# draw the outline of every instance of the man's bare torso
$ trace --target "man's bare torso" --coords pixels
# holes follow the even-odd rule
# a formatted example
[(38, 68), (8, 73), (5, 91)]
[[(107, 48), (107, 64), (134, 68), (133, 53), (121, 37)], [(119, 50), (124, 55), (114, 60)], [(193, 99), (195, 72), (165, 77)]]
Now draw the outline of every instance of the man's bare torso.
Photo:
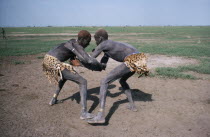
[[(70, 59), (74, 59), (74, 58), (76, 55), (70, 50), (64, 46), (66, 43), (62, 43), (58, 45), (54, 48), (49, 51), (48, 54), (55, 57), (62, 62), (63, 62), (69, 59), (70, 57)], [(76, 40), (74, 39), (72, 39), (68, 42), (72, 43), (70, 42), (74, 43), (72, 42), (76, 43)]]
[(102, 51), (109, 57), (117, 61), (122, 62), (123, 62), (125, 57), (134, 53), (139, 53), (137, 49), (130, 45), (126, 43), (123, 43), (110, 40), (105, 40), (107, 41), (104, 41), (98, 45), (92, 55), (93, 58), (94, 56), (94, 58), (98, 56)]

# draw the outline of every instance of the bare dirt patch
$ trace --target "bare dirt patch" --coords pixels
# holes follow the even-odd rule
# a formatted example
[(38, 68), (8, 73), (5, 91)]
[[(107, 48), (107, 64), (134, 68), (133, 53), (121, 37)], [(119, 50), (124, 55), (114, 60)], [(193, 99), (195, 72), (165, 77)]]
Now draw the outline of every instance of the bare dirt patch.
[(189, 58), (180, 57), (174, 56), (158, 55), (148, 55), (148, 64), (149, 68), (153, 69), (159, 67), (176, 67), (186, 65), (195, 64), (199, 64), (199, 61), (195, 59)]
[(125, 32), (127, 33), (110, 33), (109, 35), (113, 36), (117, 35), (118, 36), (126, 36), (124, 35), (128, 36), (132, 35), (133, 36), (138, 35), (151, 34), (160, 34), (158, 33), (129, 33)]
[(60, 40), (67, 41), (73, 38), (77, 39), (76, 38), (76, 36), (74, 37), (75, 36), (71, 36), (71, 38), (67, 37), (58, 37), (54, 38), (56, 37), (51, 38), (47, 38), (40, 40), (43, 41), (51, 41)]
[[(188, 65), (193, 64), (199, 64), (200, 62), (198, 60), (190, 58), (181, 57), (173, 56), (159, 55), (155, 55), (147, 54), (148, 58), (148, 66), (150, 70), (154, 71), (155, 68), (160, 67), (175, 67), (173, 68), (180, 66)], [(110, 60), (110, 66), (112, 66), (111, 68), (117, 67), (115, 66), (119, 64), (121, 64), (111, 59)], [(100, 61), (100, 57), (101, 57), (100, 55), (99, 59)]]
[(56, 35), (63, 36), (67, 36), (65, 35), (73, 36), (77, 36), (77, 33), (49, 33), (45, 34), (41, 33), (43, 34), (39, 34), (35, 33), (37, 34), (8, 34), (8, 36), (12, 36), (15, 37), (20, 36), (18, 37), (23, 36), (58, 36)]
[(37, 38), (33, 38), (29, 37), (28, 38), (26, 37), (17, 37), (13, 39), (18, 40), (30, 40), (35, 39)]
[(197, 78), (203, 79), (210, 80), (210, 75), (206, 74), (202, 74), (191, 71), (187, 71), (189, 72), (184, 72), (184, 74), (189, 74), (195, 76)]
[(24, 32), (10, 32), (13, 34), (22, 34), (26, 32)]
[[(0, 130), (0, 136), (15, 137), (23, 136), (44, 137), (59, 137), (63, 136), (74, 137), (129, 137), (127, 136), (136, 137), (154, 137), (152, 136), (167, 137), (169, 136), (174, 137), (180, 136), (189, 137), (206, 137), (210, 136), (210, 91), (210, 80), (193, 80), (171, 79), (166, 79), (143, 77), (139, 79), (134, 76), (127, 81), (133, 90), (133, 96), (139, 112), (132, 112), (126, 109), (127, 101), (126, 97), (121, 89), (118, 81), (113, 82), (109, 87), (106, 106), (106, 123), (103, 125), (91, 125), (86, 122), (79, 119), (80, 108), (79, 99), (79, 86), (72, 82), (67, 82), (58, 98), (65, 101), (61, 104), (50, 106), (48, 104), (52, 96), (56, 86), (50, 84), (43, 74), (41, 66), (42, 59), (37, 59), (37, 57), (42, 55), (37, 55), (21, 57), (11, 57), (1, 59), (0, 72), (0, 111), (1, 109), (0, 118), (1, 123)], [(110, 60), (106, 71), (98, 72), (94, 72), (80, 67), (76, 68), (81, 75), (88, 80), (88, 107), (90, 112), (96, 113), (99, 101), (98, 97), (100, 80), (114, 67), (119, 64), (114, 61)], [(164, 65), (172, 66), (195, 62), (191, 61), (183, 63), (184, 59), (177, 57), (169, 57), (160, 55), (150, 55), (149, 65), (152, 69)], [(24, 61), (29, 63), (18, 65), (14, 65), (11, 63), (13, 59)], [(170, 63), (170, 59), (175, 63)]]

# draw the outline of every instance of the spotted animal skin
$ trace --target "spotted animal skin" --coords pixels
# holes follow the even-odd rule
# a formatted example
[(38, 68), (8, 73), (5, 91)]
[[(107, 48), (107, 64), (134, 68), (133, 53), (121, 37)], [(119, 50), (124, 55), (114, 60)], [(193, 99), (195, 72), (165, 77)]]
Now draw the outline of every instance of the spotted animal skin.
[(147, 56), (143, 53), (135, 53), (137, 54), (133, 54), (128, 56), (124, 59), (124, 62), (128, 68), (129, 68), (131, 72), (135, 72), (139, 74), (139, 77), (143, 75), (147, 76), (149, 73), (149, 69), (147, 67)]
[(61, 62), (56, 58), (47, 54), (45, 56), (42, 64), (43, 70), (46, 76), (50, 82), (50, 83), (54, 82), (52, 83), (58, 84), (58, 82), (61, 78), (62, 80), (62, 75), (61, 71), (65, 70), (63, 69), (68, 69), (70, 72), (75, 73), (76, 73), (76, 72), (73, 67), (72, 65), (65, 63)]

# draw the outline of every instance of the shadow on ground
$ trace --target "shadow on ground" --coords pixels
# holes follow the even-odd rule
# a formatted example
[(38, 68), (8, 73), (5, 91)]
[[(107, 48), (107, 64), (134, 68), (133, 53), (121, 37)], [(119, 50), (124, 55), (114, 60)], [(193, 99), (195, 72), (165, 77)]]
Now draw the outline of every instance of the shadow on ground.
[[(100, 94), (99, 93), (100, 87), (96, 87), (96, 88), (89, 89), (87, 92), (87, 100), (89, 100), (93, 101), (93, 103), (88, 112), (91, 113), (95, 110), (99, 103), (99, 99), (96, 95)], [(122, 99), (124, 100), (119, 100), (113, 103), (113, 105), (110, 109), (108, 115), (107, 113), (106, 119), (105, 117), (106, 122), (102, 124), (92, 124), (90, 125), (99, 126), (107, 126), (109, 124), (109, 120), (110, 120), (112, 116), (121, 104), (126, 103), (129, 101), (126, 99)], [(132, 96), (134, 101), (153, 101), (152, 98), (152, 94), (149, 94), (142, 91), (138, 89), (132, 89)], [(78, 92), (69, 97), (61, 100), (59, 101), (63, 102), (70, 99), (73, 101), (74, 99), (79, 105), (80, 101), (80, 93)], [(107, 92), (107, 96), (113, 98), (114, 98), (124, 93), (122, 89), (123, 88), (118, 88), (121, 90), (120, 92), (112, 93), (108, 90)], [(112, 84), (110, 85), (109, 85), (108, 89), (112, 89), (116, 87), (117, 86)]]

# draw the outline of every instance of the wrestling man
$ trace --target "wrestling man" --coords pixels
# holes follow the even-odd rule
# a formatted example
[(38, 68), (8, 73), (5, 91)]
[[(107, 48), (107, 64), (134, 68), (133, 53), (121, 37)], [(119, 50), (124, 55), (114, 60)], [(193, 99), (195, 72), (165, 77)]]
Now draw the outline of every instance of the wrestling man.
[(141, 75), (145, 74), (146, 75), (147, 75), (149, 71), (148, 71), (146, 63), (147, 58), (144, 53), (140, 53), (137, 49), (130, 45), (125, 43), (116, 42), (111, 40), (108, 40), (108, 33), (103, 29), (99, 29), (95, 34), (94, 36), (97, 46), (95, 50), (93, 52), (92, 57), (95, 58), (102, 52), (104, 52), (104, 56), (102, 57), (101, 62), (102, 64), (106, 64), (110, 58), (114, 59), (115, 61), (122, 62), (122, 63), (111, 71), (105, 78), (101, 80), (100, 91), (100, 102), (99, 111), (97, 115), (93, 118), (86, 121), (89, 123), (104, 123), (105, 121), (105, 116), (104, 112), (106, 99), (107, 89), (109, 84), (118, 79), (120, 79), (119, 81), (128, 99), (129, 103), (129, 104), (128, 108), (133, 111), (137, 111), (137, 109), (134, 104), (132, 97), (130, 88), (127, 82), (126, 82), (128, 78), (129, 78), (136, 72)]
[[(76, 72), (73, 66), (74, 64), (78, 65), (78, 61), (79, 62), (85, 67), (91, 70), (98, 71), (102, 71), (102, 69), (104, 69), (103, 65), (101, 64), (95, 59), (89, 56), (84, 50), (89, 44), (91, 40), (91, 35), (88, 31), (84, 30), (83, 30), (78, 33), (78, 39), (72, 39), (65, 43), (62, 43), (52, 49), (45, 55), (42, 66), (43, 66), (43, 70), (45, 74), (50, 82), (53, 82), (58, 85), (58, 86), (54, 94), (52, 99), (49, 104), (53, 105), (59, 102), (57, 99), (58, 95), (66, 81), (69, 80), (74, 82), (78, 84), (80, 89), (81, 102), (82, 108), (80, 116), (80, 119), (85, 119), (94, 117), (93, 116), (93, 115), (87, 112), (87, 80), (85, 79)], [(72, 65), (63, 62), (68, 60), (69, 58)]]

